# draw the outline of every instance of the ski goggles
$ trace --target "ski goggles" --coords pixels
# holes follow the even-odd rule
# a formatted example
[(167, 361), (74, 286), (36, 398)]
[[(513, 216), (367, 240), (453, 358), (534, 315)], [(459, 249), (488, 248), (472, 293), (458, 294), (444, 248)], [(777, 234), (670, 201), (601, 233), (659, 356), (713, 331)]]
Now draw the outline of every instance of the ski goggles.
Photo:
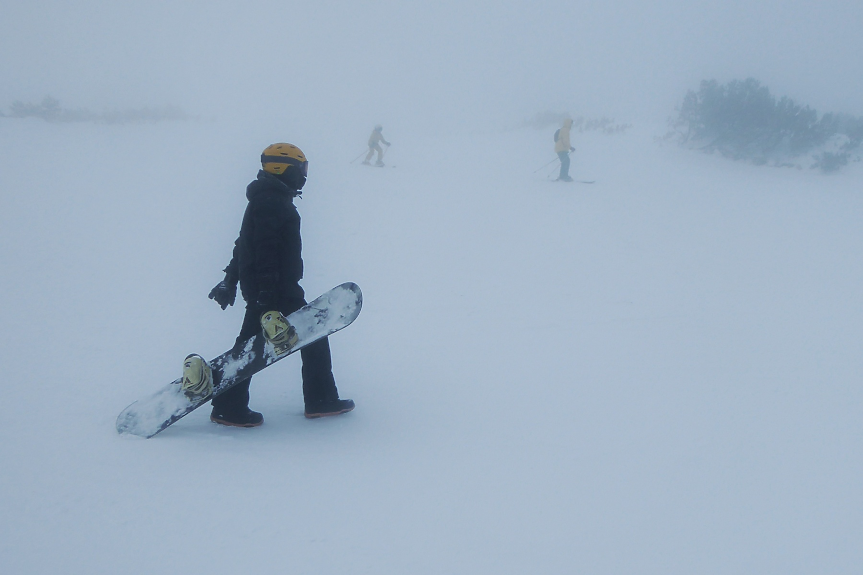
[(287, 166), (292, 165), (298, 167), (303, 176), (307, 178), (308, 172), (308, 161), (306, 160), (301, 161), (295, 158), (284, 156), (274, 156), (262, 155), (261, 160), (262, 164), (265, 168), (269, 167), (274, 168), (281, 168), (281, 172), (284, 172), (287, 168)]

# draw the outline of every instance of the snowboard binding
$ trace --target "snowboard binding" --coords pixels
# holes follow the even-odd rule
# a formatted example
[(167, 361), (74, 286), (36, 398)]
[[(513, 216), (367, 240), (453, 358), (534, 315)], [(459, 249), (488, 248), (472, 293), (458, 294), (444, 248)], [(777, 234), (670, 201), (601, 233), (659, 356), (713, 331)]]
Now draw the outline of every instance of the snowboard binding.
[(211, 366), (200, 356), (196, 354), (189, 354), (184, 361), (183, 374), (181, 380), (181, 386), (184, 393), (191, 400), (207, 397), (213, 392), (213, 382)]
[(277, 355), (282, 355), (288, 352), (295, 346), (299, 339), (295, 329), (279, 311), (269, 311), (262, 314), (260, 320), (264, 335), (267, 341), (272, 344)]

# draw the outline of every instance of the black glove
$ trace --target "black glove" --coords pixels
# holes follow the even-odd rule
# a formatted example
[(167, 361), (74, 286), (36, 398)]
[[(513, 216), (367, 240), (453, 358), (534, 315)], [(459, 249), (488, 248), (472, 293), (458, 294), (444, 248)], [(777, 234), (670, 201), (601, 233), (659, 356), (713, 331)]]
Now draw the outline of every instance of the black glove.
[(226, 277), (226, 279), (220, 282), (211, 291), (208, 297), (218, 303), (224, 311), (228, 306), (232, 306), (235, 302), (237, 290), (237, 284)]
[(575, 148), (574, 147), (570, 147), (570, 152), (574, 152), (575, 150)]

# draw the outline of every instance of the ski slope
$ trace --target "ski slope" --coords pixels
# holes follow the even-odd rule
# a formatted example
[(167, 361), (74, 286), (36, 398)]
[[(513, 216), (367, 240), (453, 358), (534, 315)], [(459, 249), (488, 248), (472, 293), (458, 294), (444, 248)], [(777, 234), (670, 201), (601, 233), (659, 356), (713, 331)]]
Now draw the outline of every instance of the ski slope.
[[(857, 573), (863, 561), (863, 386), (863, 231), (863, 164), (834, 175), (750, 166), (655, 143), (662, 127), (638, 125), (623, 135), (574, 134), (573, 175), (594, 185), (553, 183), (534, 169), (553, 158), (551, 129), (432, 133), (389, 122), (383, 131), (392, 144), (383, 170), (349, 163), (361, 150), (373, 121), (340, 133), (286, 121), (266, 125), (225, 120), (133, 126), (61, 125), (4, 118), (0, 120), (0, 241), (3, 407), (0, 422), (0, 571), (10, 574), (294, 573), (339, 574), (767, 574)], [(116, 435), (113, 422), (123, 407), (177, 377), (188, 352), (213, 357), (230, 348), (242, 322), (242, 306), (222, 310), (206, 296), (228, 261), (261, 149), (277, 140), (296, 143), (310, 159), (310, 179), (298, 205), (303, 221), (306, 295), (309, 299), (346, 280), (363, 289), (365, 309), (354, 324), (331, 339), (337, 385), (358, 409), (340, 418), (304, 420), (299, 358), (289, 358), (254, 378), (251, 406), (266, 417), (258, 429), (229, 429), (210, 423), (203, 407), (150, 441)]]

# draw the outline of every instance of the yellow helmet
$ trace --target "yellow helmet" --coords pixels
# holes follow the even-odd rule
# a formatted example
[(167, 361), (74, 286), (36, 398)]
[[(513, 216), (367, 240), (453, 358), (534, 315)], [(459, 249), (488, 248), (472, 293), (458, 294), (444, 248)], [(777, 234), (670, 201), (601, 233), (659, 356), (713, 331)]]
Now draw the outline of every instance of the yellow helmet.
[(303, 176), (307, 176), (308, 170), (308, 162), (302, 151), (296, 146), (286, 143), (278, 143), (268, 146), (262, 153), (261, 160), (264, 171), (276, 175), (284, 174), (288, 167), (292, 165), (297, 167)]

